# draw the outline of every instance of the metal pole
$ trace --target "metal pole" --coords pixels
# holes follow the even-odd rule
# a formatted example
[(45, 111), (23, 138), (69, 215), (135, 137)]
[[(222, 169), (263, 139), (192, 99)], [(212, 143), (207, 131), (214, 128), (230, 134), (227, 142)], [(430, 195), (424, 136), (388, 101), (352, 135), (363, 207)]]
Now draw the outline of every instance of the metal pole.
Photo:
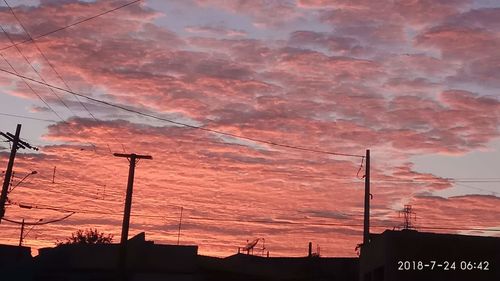
[(371, 198), (370, 189), (370, 150), (366, 150), (366, 154), (365, 177), (365, 185), (364, 208), (364, 222), (363, 241), (363, 245), (367, 245), (370, 241), (370, 234), (369, 232), (370, 226), (369, 227), (370, 222), (370, 196)]
[(16, 132), (14, 137), (12, 146), (9, 160), (6, 172), (0, 197), (0, 223), (5, 213), (5, 204), (7, 197), (8, 190), (10, 182), (10, 179), (12, 175), (12, 171), (18, 145), (21, 128), (21, 124), (17, 124)]

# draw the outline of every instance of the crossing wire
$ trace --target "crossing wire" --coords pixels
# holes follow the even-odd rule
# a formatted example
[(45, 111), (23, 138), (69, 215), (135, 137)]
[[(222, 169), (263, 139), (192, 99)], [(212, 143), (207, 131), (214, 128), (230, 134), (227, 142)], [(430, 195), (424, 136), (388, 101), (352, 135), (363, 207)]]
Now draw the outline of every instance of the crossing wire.
[[(3, 1), (7, 6), (13, 16), (36, 48), (39, 53), (47, 63), (52, 70), (56, 75), (62, 82), (68, 90), (73, 91), (69, 85), (59, 72), (58, 72), (53, 64), (44, 53), (39, 46), (37, 42), (33, 40), (32, 36), (25, 26), (16, 14), (13, 9), (6, 0)], [(98, 122), (98, 120), (92, 112), (88, 108), (78, 97), (77, 95), (73, 95), (77, 101), (85, 110), (91, 117), (94, 121)], [(116, 143), (121, 145), (125, 153), (124, 147), (107, 129), (106, 132)], [(45, 81), (37, 71), (37, 73), (44, 83)], [(30, 64), (35, 71), (36, 71), (31, 64)], [(73, 111), (69, 110), (75, 115)], [(15, 47), (19, 50), (17, 46)], [(51, 91), (53, 91), (52, 89), (51, 87)], [(108, 146), (109, 149), (109, 143)]]
[(113, 8), (97, 14), (93, 16), (77, 21), (73, 23), (56, 29), (37, 36), (33, 38), (29, 39), (1, 48), (0, 47), (0, 51), (6, 50), (16, 46), (42, 38), (58, 32), (69, 28), (89, 21), (99, 17), (113, 12), (134, 4), (143, 1), (141, 0), (136, 0), (124, 4), (120, 6)]
[(148, 113), (133, 109), (117, 104), (105, 101), (82, 94), (71, 91), (45, 82), (41, 81), (16, 73), (0, 68), (0, 71), (38, 84), (47, 86), (61, 91), (87, 99), (91, 101), (132, 113), (176, 125), (189, 128), (203, 131), (239, 139), (280, 147), (304, 151), (309, 152), (339, 156), (352, 157), (364, 159), (364, 155), (335, 152), (317, 149), (302, 147), (280, 143), (272, 141), (230, 133), (217, 130), (189, 124), (161, 117)]

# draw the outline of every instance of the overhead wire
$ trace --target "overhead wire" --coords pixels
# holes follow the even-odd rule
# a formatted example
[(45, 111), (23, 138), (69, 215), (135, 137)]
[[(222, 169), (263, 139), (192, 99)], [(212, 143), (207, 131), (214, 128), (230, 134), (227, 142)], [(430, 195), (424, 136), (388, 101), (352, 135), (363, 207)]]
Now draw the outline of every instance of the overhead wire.
[[(27, 31), (24, 27), (21, 22), (15, 14), (13, 10), (10, 6), (7, 1), (4, 1), (18, 22), (19, 22), (23, 29), (28, 35), (29, 39), (17, 43), (13, 43), (12, 45), (0, 48), (0, 52), (1, 51), (29, 42), (33, 41), (37, 47), (39, 49), (35, 41), (41, 38), (63, 30), (86, 22), (107, 14), (118, 10), (134, 4), (141, 1), (141, 0), (132, 1), (116, 7), (97, 14), (90, 17), (86, 18), (65, 26), (61, 27), (33, 38)], [(197, 127), (190, 125), (181, 123), (169, 120), (162, 120), (169, 122), (179, 125), (189, 127)], [(345, 156), (361, 157), (363, 160), (365, 156), (359, 155), (346, 154), (338, 153), (338, 155)], [(14, 73), (0, 69), (1, 70), (12, 75), (15, 75), (23, 79), (22, 75), (17, 75)], [(86, 96), (80, 95), (69, 90), (68, 92), (73, 92), (75, 97), (80, 96), (90, 99), (92, 98)], [(50, 85), (45, 85), (54, 88), (64, 91), (66, 90)], [(40, 82), (33, 79), (28, 79), (39, 84), (45, 84)], [(230, 134), (226, 136), (228, 136), (239, 138), (241, 137), (237, 135), (230, 135)], [(498, 182), (496, 181), (478, 181), (481, 182)], [(59, 73), (54, 69), (54, 72), (60, 77)], [(53, 65), (47, 60), (48, 64), (51, 66)], [(28, 118), (30, 117), (25, 117), (17, 116), (23, 118)], [(206, 128), (199, 128), (202, 129), (211, 130)], [(257, 140), (248, 139), (247, 140), (255, 141)], [(46, 55), (41, 54), (46, 58)], [(500, 179), (500, 178), (491, 178), (494, 179)], [(476, 181), (468, 181), (471, 182), (478, 182)], [(119, 108), (122, 109), (127, 110), (129, 109)], [(155, 118), (151, 116), (147, 117)], [(271, 145), (275, 144), (267, 143)], [(96, 102), (100, 101), (94, 100)], [(62, 78), (63, 82), (65, 82)], [(362, 167), (362, 163), (360, 167)]]
[(385, 182), (406, 183), (425, 183), (429, 182), (438, 183), (448, 183), (444, 181), (463, 183), (500, 183), (500, 179), (493, 179), (477, 180), (463, 180), (459, 178), (441, 178), (443, 181), (439, 181), (436, 179), (400, 179), (396, 178), (394, 179), (385, 179), (373, 180), (373, 182)]
[[(360, 170), (363, 163), (364, 156), (341, 153), (334, 153), (327, 151), (323, 151), (316, 149), (305, 148), (291, 145), (281, 144), (274, 142), (261, 140), (254, 138), (250, 138), (234, 134), (223, 132), (218, 131), (197, 126), (193, 126), (186, 124), (182, 124), (179, 122), (176, 123), (179, 125), (206, 131), (232, 137), (268, 144), (268, 145), (279, 146), (287, 148), (319, 153), (331, 154), (341, 156), (361, 157), (361, 163)], [(5, 3), (9, 8), (11, 12), (30, 39), (35, 45), (37, 49), (62, 82), (63, 82), (68, 90), (66, 92), (74, 94), (73, 95), (87, 111), (93, 119), (97, 121), (95, 117), (85, 106), (78, 98), (78, 94), (74, 93), (66, 82), (62, 77), (57, 71), (53, 65), (43, 53), (39, 47), (36, 43), (34, 39), (24, 26), (6, 0), (4, 0)], [(134, 1), (103, 13), (80, 22), (81, 23), (96, 17), (127, 6), (139, 1)], [(43, 83), (48, 84), (42, 77), (41, 78)], [(171, 122), (172, 124), (172, 120), (168, 120), (164, 119), (163, 121)], [(123, 150), (124, 148), (122, 143)], [(13, 45), (15, 45), (13, 41)]]
[[(34, 94), (43, 102), (45, 106), (60, 119), (62, 123), (66, 124), (70, 124), (60, 116), (46, 100), (42, 98), (42, 97), (26, 80), (22, 79), (21, 79), (25, 84), (31, 91)], [(18, 73), (11, 63), (6, 59), (4, 55), (0, 53), (0, 55), (4, 60), (11, 68), (14, 72), (11, 73)], [(98, 153), (97, 152), (95, 148), (96, 146), (95, 144), (88, 142), (94, 149), (94, 152)], [(16, 117), (27, 118), (32, 119), (31, 117), (19, 116)], [(4, 115), (13, 116), (15, 115), (9, 114), (1, 114)], [(3, 28), (0, 27), (3, 31)]]
[[(364, 161), (364, 156), (360, 155), (349, 154), (326, 151), (281, 144), (269, 141), (246, 137), (244, 136), (228, 133), (197, 126), (195, 126), (167, 119), (136, 111), (113, 104), (109, 103), (108, 105), (124, 110), (159, 120), (182, 126), (206, 131), (218, 134), (236, 138), (250, 140), (250, 141), (264, 143), (270, 145), (313, 152), (342, 156), (359, 157)], [(1, 50), (7, 49), (30, 41), (34, 41), (40, 38), (70, 27), (84, 22), (118, 9), (122, 8), (140, 1), (133, 1), (119, 7), (100, 14), (75, 23), (53, 31), (36, 37), (37, 38), (31, 38), (22, 42), (13, 44), (13, 45), (0, 49)], [(53, 87), (59, 90), (65, 91), (64, 90), (47, 84), (46, 86)], [(34, 81), (33, 79), (27, 79), (40, 84), (45, 84), (38, 81)], [(454, 228), (444, 228), (431, 228), (434, 229), (456, 229)], [(500, 182), (500, 181), (478, 181), (481, 182)], [(75, 93), (73, 93), (75, 97), (82, 96)], [(15, 74), (4, 70), (0, 69), (5, 72), (15, 75)], [(92, 100), (92, 98), (85, 96), (82, 97)], [(106, 103), (107, 102), (93, 100), (96, 102)], [(476, 181), (462, 181), (465, 182), (478, 182)], [(65, 92), (74, 92), (68, 87), (70, 90)], [(43, 121), (54, 121), (52, 120), (45, 120), (39, 119)], [(489, 231), (498, 231), (496, 230), (486, 229)], [(17, 76), (24, 79), (21, 75), (16, 75)], [(479, 229), (467, 229), (470, 230), (481, 230)], [(410, 182), (415, 183), (415, 180)], [(360, 170), (362, 165), (361, 163)], [(49, 61), (49, 65), (51, 65)]]
[(500, 193), (497, 191), (495, 191), (487, 189), (477, 187), (469, 185), (464, 184), (460, 182), (460, 183), (455, 182), (456, 185), (467, 188), (481, 191), (496, 195), (500, 195)]
[[(69, 125), (69, 123), (65, 120), (61, 116), (38, 92), (38, 91), (33, 88), (26, 80), (22, 79), (21, 79), (30, 90), (44, 103), (47, 108), (51, 111), (60, 119), (63, 124)], [(19, 74), (17, 71), (4, 55), (0, 53), (0, 55), (13, 71), (13, 72), (10, 73), (15, 73)], [(87, 142), (88, 144), (92, 146), (95, 153), (98, 154), (96, 149), (97, 145), (91, 142)], [(1, 25), (0, 28), (5, 34), (5, 31)], [(71, 130), (74, 131), (70, 126), (67, 127)], [(74, 112), (70, 110), (72, 113)], [(110, 154), (112, 153), (110, 150)]]
[[(65, 86), (68, 90), (72, 91), (72, 90), (68, 83), (57, 70), (52, 62), (48, 58), (45, 54), (41, 49), (38, 44), (35, 40), (33, 40), (32, 36), (25, 26), (19, 18), (13, 9), (6, 0), (3, 1), (7, 6), (13, 16), (21, 27), (32, 43), (36, 48), (38, 52), (47, 63), (51, 69), (61, 81)], [(94, 121), (98, 122), (98, 120), (95, 116), (82, 101), (81, 102), (77, 95), (72, 95), (77, 101), (91, 117)], [(121, 144), (122, 148), (125, 147), (115, 138), (117, 137), (112, 136), (110, 132), (106, 130), (107, 134), (111, 136), (117, 144)], [(43, 79), (41, 80), (46, 82)], [(108, 147), (109, 149), (109, 144)]]
[[(16, 47), (15, 47), (17, 51), (31, 68), (43, 82), (47, 82), (46, 81), (36, 68), (35, 68), (31, 62), (24, 54), (17, 45)], [(76, 115), (69, 107), (64, 101), (51, 87), (47, 87), (52, 94), (60, 101), (62, 105), (66, 108), (74, 115)], [(15, 43), (11, 37), (1, 25), (0, 26), (1, 30), (11, 43)]]
[[(41, 75), (34, 67), (26, 56), (22, 52), (9, 35), (2, 26), (0, 26), (2, 30), (5, 35), (16, 49), (18, 52), (31, 67), (38, 76), (42, 81), (47, 82)], [(48, 103), (48, 102), (41, 98), (41, 95), (36, 92), (34, 88), (29, 85), (25, 80), (23, 80), (25, 83), (44, 103), (63, 123), (68, 125), (69, 123), (60, 116)], [(25, 28), (23, 24), (19, 20), (15, 14), (13, 10), (9, 5), (7, 1), (3, 0), (9, 8), (11, 12), (19, 23), (22, 28), (31, 39), (31, 36)], [(69, 111), (75, 116), (77, 116), (63, 100), (54, 92), (53, 88), (48, 87), (50, 90)], [(12, 69), (15, 73), (19, 74), (5, 57), (0, 52), (0, 54)], [(47, 61), (47, 62), (52, 68), (53, 66), (40, 49), (36, 45), (38, 50)], [(95, 153), (98, 154), (96, 149), (97, 145), (93, 143), (88, 142), (93, 148)], [(97, 120), (93, 114), (86, 108), (87, 110), (94, 119)], [(54, 67), (53, 69), (56, 73), (57, 72)], [(124, 148), (123, 143), (121, 148)], [(110, 155), (113, 152), (110, 150)], [(69, 129), (73, 130), (70, 126)], [(108, 149), (110, 149), (109, 146), (108, 144)], [(35, 41), (32, 42), (36, 44)], [(63, 78), (59, 75), (61, 79)], [(81, 103), (84, 107), (83, 103)]]
[(18, 224), (33, 225), (45, 225), (47, 224), (59, 222), (64, 220), (68, 218), (74, 214), (75, 213), (71, 213), (61, 218), (48, 221), (33, 223), (21, 222), (17, 221), (4, 217), (1, 219), (12, 223)]
[[(31, 90), (31, 92), (37, 96), (49, 110), (53, 112), (61, 121), (65, 121), (64, 120), (48, 103), (29, 83), (24, 79), (22, 79), (22, 80), (27, 87)], [(0, 55), (9, 66), (15, 73), (19, 73), (17, 71), (9, 61), (5, 58), (3, 54), (0, 53)]]
[(45, 119), (33, 117), (20, 115), (16, 114), (0, 113), (0, 115), (13, 117), (27, 119), (40, 121), (54, 123), (60, 122), (55, 120), (49, 119)]
[(1, 51), (32, 41), (45, 37), (58, 32), (69, 28), (89, 21), (99, 17), (113, 12), (134, 4), (143, 1), (141, 0), (135, 0), (105, 11), (89, 17), (83, 19), (62, 27), (56, 29), (45, 33), (23, 41), (1, 48), (0, 47), (0, 51)]
[(240, 135), (199, 126), (193, 125), (178, 121), (176, 121), (158, 116), (148, 113), (143, 112), (110, 102), (105, 101), (82, 94), (78, 93), (38, 80), (16, 73), (0, 68), (2, 72), (25, 79), (32, 82), (50, 87), (67, 93), (76, 95), (97, 103), (112, 107), (138, 115), (151, 118), (157, 120), (162, 121), (179, 126), (203, 131), (213, 133), (219, 135), (231, 137), (269, 145), (274, 146), (310, 152), (330, 155), (339, 156), (352, 157), (364, 159), (364, 155), (353, 154), (336, 152), (290, 145), (262, 139)]
[[(300, 150), (319, 153), (328, 154), (339, 156), (358, 157), (363, 159), (366, 156), (343, 153), (339, 153), (320, 150), (289, 145), (277, 143), (275, 142), (253, 138), (225, 132), (188, 124), (164, 118), (141, 112), (118, 105), (97, 99), (81, 94), (79, 94), (69, 89), (67, 90), (47, 83), (41, 76), (42, 81), (29, 78), (30, 81), (55, 89), (69, 93), (75, 96), (79, 96), (90, 100), (99, 103), (137, 114), (177, 125), (201, 130), (235, 138), (248, 140), (250, 141), (262, 143), (274, 146), (279, 146), (287, 148)], [(15, 73), (10, 72), (2, 69), (4, 72), (15, 75), (19, 77), (28, 77)], [(139, 1), (134, 1), (130, 3), (119, 7), (114, 10), (130, 5)], [(9, 39), (18, 50), (17, 45), (9, 38)], [(11, 12), (15, 15), (12, 10), (9, 5)], [(24, 30), (24, 26), (21, 23), (21, 25)], [(31, 37), (25, 29), (26, 33)], [(8, 35), (4, 30), (4, 34)], [(0, 51), (5, 49), (3, 47)], [(7, 5), (9, 4), (4, 0)], [(31, 41), (29, 40), (25, 42)]]
[[(244, 137), (237, 135), (218, 131), (197, 126), (193, 126), (186, 124), (182, 124), (181, 125), (179, 121), (177, 125), (180, 125), (207, 131), (214, 133), (223, 134), (227, 136), (234, 137), (242, 139), (264, 143), (271, 145), (278, 146), (312, 152), (320, 153), (333, 154), (339, 156), (348, 156), (361, 157), (363, 162), (364, 156), (346, 154), (342, 153), (334, 153), (326, 151), (322, 151), (315, 149), (306, 148), (294, 146), (267, 141), (260, 140), (253, 138)], [(66, 92), (74, 94), (73, 95), (87, 111), (96, 122), (97, 120), (95, 117), (78, 98), (78, 95), (73, 91), (59, 73), (41, 50), (35, 40), (31, 35), (17, 16), (12, 8), (6, 0), (3, 0), (24, 31), (28, 36), (31, 42), (32, 41), (39, 52), (56, 74), (59, 78), (64, 84), (68, 90)], [(100, 14), (94, 17), (89, 18), (88, 20), (95, 18), (98, 16), (117, 10), (132, 4), (139, 1), (134, 1), (129, 3), (108, 11)], [(40, 75), (39, 76), (44, 84), (49, 85)], [(11, 40), (12, 45), (15, 46), (16, 44)], [(123, 151), (125, 149), (122, 143), (122, 145)], [(165, 121), (173, 121), (171, 120), (162, 120)], [(108, 149), (111, 151), (108, 144)], [(15, 47), (19, 50), (17, 46)]]
[[(114, 216), (122, 216), (122, 212), (105, 212), (97, 210), (93, 210), (77, 208), (68, 208), (64, 206), (52, 206), (44, 204), (20, 203), (21, 202), (10, 201), (11, 204), (26, 208), (26, 207), (38, 209), (46, 209), (64, 212), (72, 212), (86, 214), (102, 214)], [(251, 220), (238, 218), (233, 219), (231, 218), (215, 218), (195, 216), (189, 216), (188, 218), (195, 220), (206, 220), (234, 222), (255, 222), (283, 224), (316, 224), (335, 225), (339, 224), (344, 225), (351, 225), (344, 223), (331, 223), (322, 221), (318, 222), (298, 222), (293, 219), (272, 220), (262, 219)], [(177, 216), (151, 215), (140, 213), (133, 213), (132, 216), (154, 218), (158, 218), (177, 219)], [(392, 224), (398, 224), (401, 222), (387, 220), (385, 215), (383, 218), (378, 218), (374, 213), (370, 216), (375, 220), (385, 223), (385, 224), (379, 226), (392, 226)], [(440, 218), (436, 221), (434, 218), (432, 222), (456, 221), (455, 219), (451, 219)], [(195, 211), (195, 208), (183, 207), (184, 210), (191, 211)], [(169, 207), (176, 208), (180, 208), (180, 206), (169, 204)], [(352, 214), (351, 217), (362, 217), (365, 215), (356, 215)], [(433, 227), (431, 223), (429, 226), (428, 221), (424, 227)], [(319, 217), (320, 219), (331, 219), (333, 218)], [(344, 219), (336, 218), (339, 220), (346, 220)], [(362, 226), (362, 224), (358, 224), (357, 226)], [(313, 217), (317, 219), (318, 217)]]
[(377, 180), (373, 180), (372, 183), (395, 183), (418, 184), (453, 184), (459, 186), (465, 187), (466, 188), (473, 189), (490, 193), (497, 195), (500, 195), (499, 191), (496, 191), (472, 186), (464, 183), (500, 183), (500, 180), (495, 180), (473, 181), (466, 181), (458, 179), (450, 178), (442, 178), (448, 182), (437, 181), (433, 179), (427, 180), (414, 180), (408, 179), (410, 180), (393, 179)]
[[(266, 224), (283, 225), (321, 226), (357, 227), (363, 226), (363, 223), (344, 223), (322, 222), (304, 222), (289, 220), (272, 220), (258, 219), (248, 220), (225, 218), (214, 218), (194, 216), (187, 216), (182, 219), (197, 221), (214, 221), (221, 222), (246, 223)], [(31, 208), (41, 209), (45, 209), (64, 212), (70, 212), (73, 214), (97, 214), (113, 216), (122, 216), (122, 214), (115, 212), (107, 212), (86, 210), (71, 208), (45, 207), (42, 205), (32, 205)], [(456, 230), (479, 231), (487, 231), (500, 232), (500, 229), (494, 228), (464, 227), (447, 227), (427, 225), (425, 226), (417, 226), (416, 229), (445, 230)], [(177, 216), (154, 215), (140, 214), (130, 214), (134, 217), (157, 218), (170, 219), (177, 220)], [(386, 221), (385, 223), (373, 224), (370, 226), (379, 228), (388, 227), (395, 227), (400, 223), (393, 221)]]

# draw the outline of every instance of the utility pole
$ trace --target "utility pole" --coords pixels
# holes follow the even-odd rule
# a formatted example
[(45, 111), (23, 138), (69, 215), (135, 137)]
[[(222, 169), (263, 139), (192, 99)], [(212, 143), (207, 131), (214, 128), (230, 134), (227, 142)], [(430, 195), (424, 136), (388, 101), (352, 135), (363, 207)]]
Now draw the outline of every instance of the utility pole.
[(130, 164), (129, 169), (129, 173), (128, 180), (126, 197), (124, 210), (124, 214), (122, 226), (121, 239), (120, 246), (118, 270), (120, 270), (120, 275), (122, 275), (124, 280), (126, 280), (126, 267), (127, 245), (130, 217), (132, 201), (133, 186), (135, 169), (136, 164), (138, 160), (143, 159), (147, 159), (151, 160), (152, 156), (147, 155), (127, 154), (114, 153), (113, 155), (117, 157), (122, 157), (128, 159)]
[[(25, 220), (24, 217), (20, 223), (16, 221), (10, 221), (17, 224), (21, 224), (21, 230), (19, 242), (19, 246), (22, 246), (24, 240), (33, 228), (38, 225), (43, 221), (43, 219), (39, 219), (37, 222), (33, 223), (25, 223)], [(32, 226), (25, 234), (25, 225), (32, 225)], [(26, 208), (26, 206), (24, 207), (20, 207), (22, 208)], [(30, 209), (31, 207), (32, 206), (27, 207)], [(65, 219), (64, 217), (63, 219)], [(53, 220), (52, 222), (54, 222)], [(50, 223), (49, 221), (48, 223)]]
[(25, 221), (23, 217), (21, 227), (21, 229), (19, 243), (19, 247), (21, 247), (23, 242), (23, 238), (25, 225)]
[(370, 225), (370, 200), (372, 196), (370, 193), (370, 150), (366, 150), (366, 155), (365, 176), (365, 180), (364, 213), (364, 221), (363, 242), (363, 246), (367, 246), (370, 241), (370, 231), (369, 233)]
[(15, 136), (8, 132), (6, 133), (0, 132), (0, 135), (7, 139), (7, 140), (12, 142), (12, 146), (8, 164), (0, 196), (0, 224), (5, 212), (5, 204), (7, 200), (7, 195), (9, 191), (9, 187), (13, 171), (14, 160), (15, 160), (17, 149), (21, 148), (24, 149), (28, 148), (33, 150), (38, 151), (39, 149), (30, 145), (30, 144), (24, 141), (20, 140), (21, 124), (17, 124)]
[[(7, 197), (8, 190), (12, 174), (12, 171), (16, 154), (18, 147), (19, 139), (21, 128), (21, 124), (17, 124), (16, 132), (12, 141), (13, 142), (12, 146), (9, 160), (4, 180), (3, 185), (0, 196), (0, 223), (5, 213), (5, 204)], [(3, 133), (0, 134), (10, 140), (9, 136)]]
[(180, 213), (180, 217), (178, 231), (178, 238), (177, 245), (181, 244), (180, 243), (181, 226), (182, 220), (183, 207), (181, 207)]

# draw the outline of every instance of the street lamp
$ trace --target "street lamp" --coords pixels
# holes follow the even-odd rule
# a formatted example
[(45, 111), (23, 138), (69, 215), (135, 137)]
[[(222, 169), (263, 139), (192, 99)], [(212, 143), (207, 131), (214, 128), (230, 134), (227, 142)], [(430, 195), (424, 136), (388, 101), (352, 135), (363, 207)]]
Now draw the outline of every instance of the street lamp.
[(11, 192), (18, 186), (27, 178), (31, 175), (33, 175), (37, 174), (37, 171), (31, 171), (33, 172), (29, 173), (20, 180), (22, 181), (20, 181), (8, 191), (10, 193)]

